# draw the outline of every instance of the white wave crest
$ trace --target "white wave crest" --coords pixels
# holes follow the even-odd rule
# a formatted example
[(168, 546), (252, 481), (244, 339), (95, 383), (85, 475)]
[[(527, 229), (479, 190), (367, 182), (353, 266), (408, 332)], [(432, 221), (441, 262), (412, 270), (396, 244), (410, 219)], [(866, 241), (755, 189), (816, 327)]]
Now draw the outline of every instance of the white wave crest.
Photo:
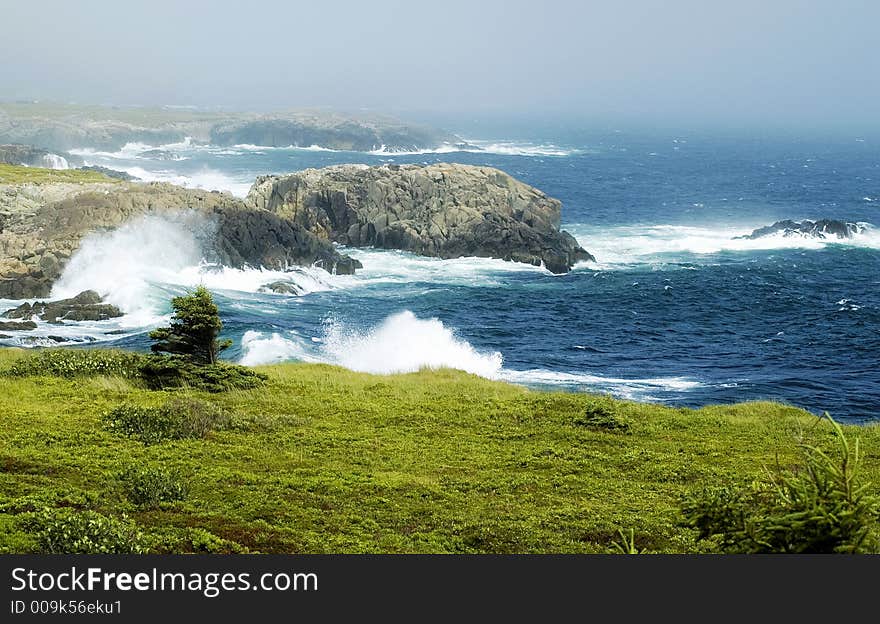
[(411, 311), (404, 311), (388, 317), (379, 326), (366, 330), (357, 330), (334, 324), (328, 325), (323, 341), (322, 350), (332, 362), (355, 371), (385, 374), (411, 372), (426, 368), (453, 368), (490, 378), (496, 378), (502, 366), (502, 357), (499, 352), (479, 353), (470, 343), (458, 337), (438, 319), (419, 319)]
[(53, 288), (52, 298), (66, 298), (86, 290), (95, 290), (128, 315), (120, 322), (127, 327), (147, 327), (159, 321), (167, 304), (167, 294), (160, 286), (194, 287), (201, 284), (213, 290), (257, 293), (265, 284), (277, 281), (293, 282), (301, 294), (330, 289), (332, 284), (320, 274), (330, 275), (320, 269), (304, 268), (284, 272), (259, 269), (237, 269), (206, 263), (204, 254), (205, 244), (213, 234), (212, 224), (196, 213), (181, 213), (176, 215), (153, 215), (141, 217), (110, 232), (96, 233), (85, 238)]
[(513, 383), (536, 386), (557, 386), (592, 391), (607, 392), (617, 397), (632, 400), (640, 400), (657, 399), (653, 395), (659, 392), (685, 392), (704, 386), (701, 382), (685, 377), (629, 378), (609, 377), (584, 373), (559, 372), (544, 369), (514, 370), (504, 369), (500, 375), (500, 379)]
[(66, 158), (52, 153), (43, 155), (42, 160), (46, 168), (61, 170), (69, 169), (69, 164)]
[(759, 226), (707, 227), (672, 225), (602, 226), (582, 225), (564, 226), (579, 242), (595, 256), (600, 267), (639, 264), (654, 261), (667, 261), (687, 255), (705, 255), (728, 251), (749, 251), (783, 249), (823, 249), (832, 244), (839, 244), (880, 249), (880, 231), (869, 224), (863, 223), (865, 230), (847, 239), (833, 237), (824, 239), (808, 236), (775, 234), (752, 239), (739, 239), (735, 237), (749, 234)]
[(375, 328), (357, 329), (332, 322), (326, 324), (324, 334), (311, 349), (295, 336), (284, 337), (276, 333), (268, 337), (259, 332), (248, 332), (242, 343), (244, 354), (239, 362), (250, 365), (290, 360), (319, 361), (339, 365), (354, 371), (382, 374), (415, 372), (421, 369), (454, 368), (492, 379), (498, 378), (502, 365), (502, 355), (498, 352), (481, 353), (437, 319), (420, 319), (408, 310), (388, 317)]

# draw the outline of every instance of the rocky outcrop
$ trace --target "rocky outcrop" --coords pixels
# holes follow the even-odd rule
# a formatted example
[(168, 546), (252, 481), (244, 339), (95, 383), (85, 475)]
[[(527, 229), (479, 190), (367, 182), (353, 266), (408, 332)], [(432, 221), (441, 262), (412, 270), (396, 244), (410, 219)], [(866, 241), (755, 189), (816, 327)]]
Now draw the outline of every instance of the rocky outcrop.
[(428, 166), (410, 165), (388, 165), (377, 167), (361, 165), (341, 165), (280, 176), (263, 176), (258, 178), (246, 200), (253, 208), (270, 211), (328, 240), (355, 247), (363, 246), (410, 251), (422, 255), (450, 258), (469, 256), (490, 257), (545, 266), (554, 273), (566, 273), (576, 262), (595, 259), (569, 234), (560, 230), (560, 202), (496, 169), (455, 164), (442, 163)]
[(251, 265), (283, 270), (295, 265), (317, 265), (339, 273), (352, 273), (359, 263), (338, 253), (330, 242), (320, 239), (300, 225), (289, 222), (271, 212), (255, 210), (229, 194), (186, 189), (168, 184), (109, 183), (75, 184), (41, 184), (0, 185), (0, 298), (19, 299), (48, 296), (52, 286), (79, 245), (83, 237), (92, 232), (112, 230), (137, 217), (192, 212), (206, 220), (203, 232), (211, 235), (204, 241), (208, 257), (233, 267)]
[(96, 172), (94, 173), (99, 173), (109, 178), (125, 181), (136, 181), (140, 179), (126, 172), (113, 169), (101, 166), (91, 165), (87, 166), (78, 167), (77, 170)]
[(25, 321), (31, 321), (35, 318), (54, 324), (61, 324), (65, 321), (98, 321), (121, 317), (124, 313), (117, 307), (110, 304), (103, 303), (101, 296), (95, 291), (85, 291), (72, 298), (48, 302), (25, 303), (13, 309), (7, 310), (2, 316), (9, 319), (21, 319)]
[(23, 144), (0, 145), (0, 164), (21, 165), (33, 167), (56, 169), (66, 169), (70, 166), (81, 162), (78, 158), (65, 153), (59, 154), (53, 153), (46, 150)]
[[(332, 273), (349, 274), (361, 266), (358, 261), (340, 253), (333, 243), (356, 247), (371, 246), (445, 258), (469, 256), (489, 257), (540, 265), (556, 273), (564, 273), (579, 261), (594, 259), (570, 234), (560, 230), (560, 202), (496, 169), (453, 164), (368, 166), (344, 165), (280, 176), (260, 176), (245, 201), (224, 193), (187, 189), (169, 184), (124, 182), (0, 184), (0, 299), (45, 298), (86, 235), (114, 229), (137, 218), (152, 215), (173, 215), (196, 234), (207, 260), (233, 267), (253, 266), (287, 271), (297, 266), (318, 266)], [(267, 290), (297, 294), (284, 284), (269, 284)]]
[(297, 146), (302, 147), (318, 146), (331, 149), (355, 151), (374, 151), (381, 150), (391, 152), (413, 151), (438, 148), (444, 145), (462, 142), (457, 137), (423, 126), (403, 124), (394, 120), (373, 120), (355, 119), (330, 115), (317, 116), (302, 114), (286, 118), (267, 116), (259, 119), (239, 120), (216, 125), (211, 129), (210, 142), (216, 145), (248, 144), (273, 147)]
[(865, 226), (857, 223), (834, 220), (823, 219), (816, 221), (805, 220), (800, 222), (789, 220), (778, 221), (771, 225), (754, 230), (751, 234), (735, 237), (737, 239), (755, 239), (767, 236), (781, 234), (786, 237), (795, 236), (803, 236), (824, 239), (830, 236), (842, 239), (848, 239), (866, 230)]

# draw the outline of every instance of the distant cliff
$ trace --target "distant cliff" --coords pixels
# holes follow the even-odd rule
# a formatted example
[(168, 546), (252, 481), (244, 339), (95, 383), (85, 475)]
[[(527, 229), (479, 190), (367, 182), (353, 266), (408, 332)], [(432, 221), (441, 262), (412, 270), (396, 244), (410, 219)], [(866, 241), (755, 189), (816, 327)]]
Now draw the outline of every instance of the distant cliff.
[(291, 111), (262, 114), (135, 108), (115, 108), (59, 105), (0, 103), (0, 142), (27, 144), (54, 151), (66, 151), (77, 148), (90, 148), (115, 151), (130, 141), (158, 145), (183, 141), (187, 136), (198, 143), (211, 143), (219, 145), (249, 144), (282, 147), (293, 145), (307, 147), (314, 145), (331, 149), (362, 151), (407, 151), (428, 150), (463, 142), (459, 137), (437, 129), (378, 115), (351, 115), (327, 111)]

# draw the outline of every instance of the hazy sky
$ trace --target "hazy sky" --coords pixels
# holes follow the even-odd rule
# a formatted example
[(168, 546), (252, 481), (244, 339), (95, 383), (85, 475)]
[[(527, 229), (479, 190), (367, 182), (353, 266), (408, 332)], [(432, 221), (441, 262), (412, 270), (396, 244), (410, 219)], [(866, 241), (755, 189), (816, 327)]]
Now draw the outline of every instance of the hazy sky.
[(877, 123), (880, 83), (880, 1), (703, 0), (509, 1), (484, 0), (386, 1), (235, 1), (99, 0), (23, 2), (0, 0), (0, 98), (35, 98), (100, 103), (223, 105), (242, 108), (317, 106), (402, 112), (547, 112), (585, 116), (740, 120), (866, 121)]

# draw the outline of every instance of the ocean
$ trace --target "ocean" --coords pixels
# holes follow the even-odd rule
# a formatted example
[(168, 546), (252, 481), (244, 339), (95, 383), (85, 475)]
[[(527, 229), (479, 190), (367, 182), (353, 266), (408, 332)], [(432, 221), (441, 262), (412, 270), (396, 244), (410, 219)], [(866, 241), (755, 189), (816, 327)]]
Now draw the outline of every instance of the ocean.
[[(127, 316), (111, 321), (39, 327), (34, 336), (59, 335), (72, 343), (147, 349), (147, 330), (168, 321), (170, 297), (202, 282), (214, 292), (228, 336), (236, 342), (224, 357), (250, 365), (293, 360), (334, 363), (354, 370), (384, 374), (445, 366), (533, 387), (611, 394), (621, 398), (687, 407), (755, 400), (781, 401), (848, 422), (880, 421), (880, 228), (880, 155), (876, 138), (847, 134), (811, 137), (776, 133), (560, 128), (507, 129), (470, 123), (464, 129), (448, 126), (480, 149), (403, 154), (338, 152), (313, 147), (199, 146), (189, 141), (165, 146), (130, 144), (117, 152), (74, 151), (89, 163), (124, 170), (142, 178), (245, 194), (256, 175), (353, 162), (370, 164), (456, 162), (497, 167), (563, 201), (562, 223), (596, 259), (560, 276), (534, 266), (477, 258), (441, 260), (400, 252), (365, 249), (344, 250), (365, 265), (355, 276), (334, 276), (310, 267), (292, 274), (304, 293), (298, 297), (257, 292), (278, 273), (209, 266), (202, 261), (197, 234), (160, 218), (144, 219), (86, 240), (52, 293), (61, 298), (91, 287), (122, 307)], [(771, 236), (753, 240), (733, 239), (776, 221), (824, 218), (864, 223), (868, 228), (851, 239)], [(4, 343), (22, 344), (18, 334)], [(47, 338), (29, 344), (55, 344)]]

